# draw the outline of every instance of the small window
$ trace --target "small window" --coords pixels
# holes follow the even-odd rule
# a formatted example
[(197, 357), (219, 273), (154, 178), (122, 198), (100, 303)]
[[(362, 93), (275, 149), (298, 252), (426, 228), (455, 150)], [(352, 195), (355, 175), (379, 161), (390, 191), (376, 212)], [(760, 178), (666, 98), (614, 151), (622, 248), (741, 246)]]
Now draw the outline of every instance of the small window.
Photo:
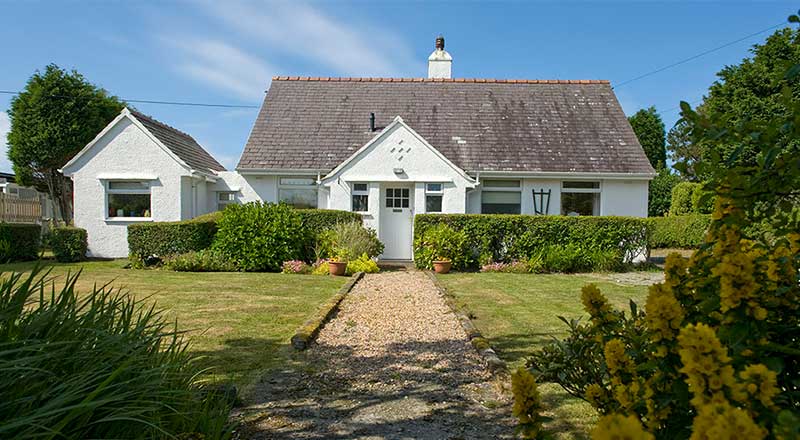
[(410, 193), (408, 188), (386, 188), (386, 208), (409, 208), (409, 203)]
[(151, 198), (149, 181), (110, 181), (107, 185), (107, 214), (108, 218), (151, 218)]
[(354, 183), (352, 191), (352, 212), (368, 212), (369, 208), (368, 197), (368, 185), (365, 183)]
[(217, 210), (220, 211), (224, 210), (228, 205), (236, 203), (235, 192), (227, 191), (222, 191), (218, 193), (218, 203)]
[(600, 181), (562, 181), (561, 202), (561, 214), (569, 216), (588, 216), (599, 215), (600, 205)]
[(442, 212), (443, 189), (443, 185), (440, 183), (430, 183), (426, 185), (426, 193), (425, 197), (426, 205), (426, 213), (438, 213)]
[(484, 188), (520, 188), (520, 180), (483, 180), (482, 183)]
[(280, 202), (286, 203), (298, 209), (317, 208), (317, 187), (316, 180), (312, 177), (280, 177), (279, 182), (278, 197)]
[(482, 180), (481, 203), (481, 212), (487, 214), (521, 214), (521, 180), (504, 180), (496, 179), (494, 180)]

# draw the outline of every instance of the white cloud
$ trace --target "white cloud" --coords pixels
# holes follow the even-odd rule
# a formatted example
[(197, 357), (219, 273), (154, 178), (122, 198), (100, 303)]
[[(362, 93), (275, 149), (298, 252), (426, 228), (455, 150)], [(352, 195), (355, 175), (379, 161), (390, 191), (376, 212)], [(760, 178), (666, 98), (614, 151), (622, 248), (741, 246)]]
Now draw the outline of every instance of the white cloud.
[(231, 45), (219, 40), (183, 36), (173, 37), (164, 37), (160, 40), (177, 51), (174, 67), (179, 71), (196, 80), (233, 93), (242, 98), (250, 100), (258, 100), (263, 96), (263, 92), (274, 72), (271, 66)]
[(0, 114), (0, 171), (12, 172), (12, 165), (7, 156), (8, 148), (7, 139), (7, 135), (11, 128), (10, 119), (7, 112), (3, 111)]
[(410, 51), (397, 35), (384, 29), (375, 28), (367, 23), (346, 23), (339, 21), (308, 5), (298, 2), (260, 2), (246, 3), (239, 1), (214, 2), (203, 3), (210, 17), (218, 18), (225, 22), (231, 29), (259, 42), (264, 43), (275, 49), (325, 66), (340, 74), (359, 76), (386, 76), (415, 70), (420, 63), (412, 57)]

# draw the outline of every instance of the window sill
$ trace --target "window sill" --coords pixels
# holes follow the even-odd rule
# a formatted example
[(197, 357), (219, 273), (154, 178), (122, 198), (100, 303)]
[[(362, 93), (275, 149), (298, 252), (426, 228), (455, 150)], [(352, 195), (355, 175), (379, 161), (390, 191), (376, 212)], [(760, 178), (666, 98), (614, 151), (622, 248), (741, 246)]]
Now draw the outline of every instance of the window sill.
[(109, 223), (125, 223), (146, 222), (152, 222), (154, 221), (152, 217), (108, 217), (103, 220)]

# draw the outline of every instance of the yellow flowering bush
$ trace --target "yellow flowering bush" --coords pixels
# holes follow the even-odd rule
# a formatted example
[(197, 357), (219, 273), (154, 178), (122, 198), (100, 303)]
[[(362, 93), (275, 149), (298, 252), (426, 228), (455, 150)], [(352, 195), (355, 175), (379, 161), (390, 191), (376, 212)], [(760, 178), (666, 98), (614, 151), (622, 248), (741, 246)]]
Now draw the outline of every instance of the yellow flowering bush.
[(512, 414), (518, 420), (517, 430), (521, 437), (525, 439), (542, 439), (547, 437), (547, 433), (543, 430), (542, 425), (548, 419), (540, 414), (543, 409), (539, 392), (534, 376), (526, 368), (520, 368), (512, 374), (512, 392), (514, 399), (514, 404), (512, 410)]

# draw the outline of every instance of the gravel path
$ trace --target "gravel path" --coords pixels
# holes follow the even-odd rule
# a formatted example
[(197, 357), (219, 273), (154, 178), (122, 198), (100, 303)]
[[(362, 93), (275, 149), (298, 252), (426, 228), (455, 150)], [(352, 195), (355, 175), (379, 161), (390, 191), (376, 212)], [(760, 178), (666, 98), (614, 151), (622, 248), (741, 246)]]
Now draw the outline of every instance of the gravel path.
[(464, 331), (431, 282), (423, 273), (415, 271), (396, 271), (364, 276), (344, 300), (337, 315), (321, 332), (316, 342), (304, 355), (310, 366), (303, 371), (284, 370), (264, 379), (254, 390), (255, 400), (236, 416), (246, 423), (239, 437), (265, 439), (453, 439), (512, 438), (513, 427), (508, 398), (493, 382), (480, 357), (466, 339)]

